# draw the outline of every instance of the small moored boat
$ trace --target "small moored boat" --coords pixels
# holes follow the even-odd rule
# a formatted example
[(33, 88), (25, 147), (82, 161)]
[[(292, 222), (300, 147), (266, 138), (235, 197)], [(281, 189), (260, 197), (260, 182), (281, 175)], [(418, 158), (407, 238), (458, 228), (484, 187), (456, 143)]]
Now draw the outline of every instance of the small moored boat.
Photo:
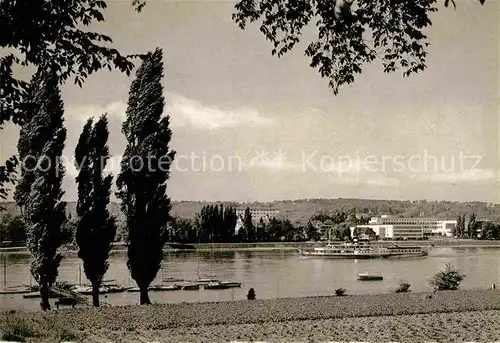
[(376, 281), (383, 280), (383, 276), (366, 273), (361, 273), (363, 274), (358, 274), (358, 278), (356, 278), (360, 281)]
[[(41, 298), (40, 292), (38, 291), (34, 292), (28, 293), (22, 295), (24, 299), (25, 298)], [(51, 291), (49, 291), (49, 298), (58, 298), (59, 296), (59, 294), (55, 292)]]
[(163, 282), (167, 283), (178, 282), (182, 282), (186, 280), (183, 279), (171, 277), (168, 277), (163, 279)]
[(241, 283), (240, 282), (220, 281), (219, 282), (215, 282), (209, 283), (205, 285), (204, 286), (205, 289), (225, 289), (232, 288), (241, 287)]
[(207, 278), (198, 278), (196, 281), (196, 282), (201, 284), (216, 283), (220, 282), (221, 281), (217, 279)]
[(199, 290), (200, 288), (200, 284), (194, 283), (187, 283), (189, 284), (185, 284), (181, 286), (182, 288), (182, 290)]
[[(99, 294), (118, 293), (124, 292), (125, 288), (120, 286), (116, 284), (102, 284), (99, 288)], [(71, 289), (73, 292), (85, 295), (92, 295), (92, 286), (86, 285), (82, 286), (76, 286)]]
[(204, 285), (204, 289), (225, 289), (230, 288), (230, 287), (226, 285), (221, 283), (222, 282), (212, 282)]
[(0, 289), (0, 294), (7, 294), (5, 295), (14, 294), (25, 294), (33, 292), (38, 291), (38, 287), (34, 287), (30, 286), (21, 285), (19, 286), (10, 286), (3, 289)]
[[(153, 291), (151, 292), (158, 291), (171, 291), (180, 290), (181, 288), (181, 286), (177, 285), (169, 285), (165, 286), (159, 285), (153, 285), (149, 287), (148, 286), (148, 291)], [(140, 292), (140, 288), (138, 287), (134, 287), (126, 290), (129, 292)]]
[(229, 288), (234, 288), (241, 287), (241, 282), (224, 281), (220, 282), (220, 284), (227, 286)]

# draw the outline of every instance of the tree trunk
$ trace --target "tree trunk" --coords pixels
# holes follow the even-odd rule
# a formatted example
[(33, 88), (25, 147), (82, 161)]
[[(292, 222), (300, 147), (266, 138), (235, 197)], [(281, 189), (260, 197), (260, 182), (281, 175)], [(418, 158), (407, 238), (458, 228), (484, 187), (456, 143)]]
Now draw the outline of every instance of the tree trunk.
[(139, 285), (140, 291), (140, 305), (150, 305), (151, 303), (151, 302), (148, 295), (148, 286), (146, 285), (141, 285), (140, 287)]
[(49, 289), (47, 283), (41, 283), (40, 286), (40, 290), (41, 300), (40, 304), (41, 308), (43, 311), (50, 310), (49, 295)]
[(93, 306), (95, 307), (99, 307), (99, 284), (97, 283), (93, 283), (92, 286), (92, 292)]

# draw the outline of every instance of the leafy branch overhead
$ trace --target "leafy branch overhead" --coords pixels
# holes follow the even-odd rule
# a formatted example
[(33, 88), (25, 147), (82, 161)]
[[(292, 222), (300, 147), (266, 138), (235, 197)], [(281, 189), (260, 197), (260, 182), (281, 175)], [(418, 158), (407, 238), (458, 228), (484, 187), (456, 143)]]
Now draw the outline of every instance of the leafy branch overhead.
[[(57, 75), (59, 84), (63, 84), (66, 80), (71, 79), (80, 87), (89, 75), (103, 68), (116, 69), (129, 75), (133, 67), (132, 59), (143, 55), (124, 55), (117, 50), (111, 47), (112, 40), (109, 36), (85, 30), (89, 25), (104, 21), (104, 12), (107, 7), (106, 0), (79, 0), (69, 1), (39, 0), (33, 1), (1, 0), (0, 7), (0, 129), (7, 120), (21, 126), (30, 119), (24, 115), (30, 111), (26, 108), (29, 91), (28, 82), (16, 75), (15, 70), (33, 66), (35, 70), (53, 70)], [(8, 191), (4, 185), (15, 183), (15, 173), (18, 163), (17, 157), (11, 157), (0, 169), (0, 199), (5, 199)], [(144, 1), (130, 0), (138, 12), (144, 5)]]
[(107, 6), (106, 1), (100, 0), (59, 1), (49, 0), (25, 1), (11, 0), (2, 0), (0, 8), (0, 48), (6, 48), (9, 53), (4, 53), (0, 58), (0, 78), (2, 82), (0, 86), (0, 126), (6, 121), (12, 120), (16, 124), (22, 124), (22, 103), (26, 94), (28, 83), (16, 77), (13, 70), (18, 66), (22, 67), (31, 66), (44, 69), (48, 66), (57, 73), (60, 83), (72, 77), (77, 85), (81, 86), (86, 78), (91, 74), (103, 68), (111, 70), (115, 68), (129, 75), (133, 67), (131, 59), (137, 55), (126, 56), (110, 46), (112, 39), (108, 36), (95, 32), (87, 31), (83, 29), (93, 23), (104, 21), (104, 11)]
[[(239, 0), (236, 4), (233, 19), (241, 29), (245, 29), (249, 23), (260, 22), (260, 30), (273, 45), (272, 54), (280, 57), (292, 49), (299, 40), (305, 29), (311, 22), (315, 22), (317, 38), (308, 44), (305, 53), (311, 60), (310, 66), (317, 69), (321, 75), (329, 80), (329, 86), (337, 95), (340, 87), (354, 82), (356, 74), (360, 74), (365, 65), (380, 59), (384, 72), (389, 73), (401, 69), (404, 77), (424, 70), (426, 66), (427, 48), (429, 44), (423, 30), (432, 24), (429, 15), (437, 10), (437, 0)], [(448, 7), (450, 0), (445, 0), (444, 6)], [(482, 5), (486, 0), (478, 0)]]

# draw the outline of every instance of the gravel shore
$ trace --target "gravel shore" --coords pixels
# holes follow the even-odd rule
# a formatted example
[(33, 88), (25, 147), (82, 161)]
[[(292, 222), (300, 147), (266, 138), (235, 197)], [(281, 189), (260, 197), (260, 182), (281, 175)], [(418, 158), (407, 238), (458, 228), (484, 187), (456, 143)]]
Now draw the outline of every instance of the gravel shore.
[(433, 293), (410, 293), (329, 297), (316, 297), (210, 303), (164, 304), (159, 305), (69, 309), (47, 312), (5, 312), (0, 315), (0, 322), (18, 325), (24, 323), (33, 329), (32, 337), (28, 341), (39, 342), (53, 334), (46, 328), (52, 328), (60, 335), (84, 338), (84, 342), (183, 342), (276, 341), (371, 341), (424, 341), (420, 338), (442, 342), (449, 335), (451, 343), (462, 339), (477, 341), (492, 341), (500, 339), (500, 292), (496, 290), (483, 291), (448, 291)]

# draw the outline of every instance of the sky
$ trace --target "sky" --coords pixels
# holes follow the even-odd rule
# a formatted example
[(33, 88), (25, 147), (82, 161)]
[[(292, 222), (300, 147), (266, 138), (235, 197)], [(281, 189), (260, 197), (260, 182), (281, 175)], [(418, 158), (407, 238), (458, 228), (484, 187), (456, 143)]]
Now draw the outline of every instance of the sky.
[[(500, 203), (499, 152), (499, 1), (489, 1), (483, 6), (472, 0), (457, 1), (457, 10), (439, 5), (440, 10), (432, 15), (433, 26), (426, 31), (430, 42), (427, 69), (422, 73), (404, 79), (400, 73), (384, 74), (379, 64), (368, 65), (352, 85), (344, 87), (336, 97), (303, 53), (308, 41), (314, 38), (314, 26), (307, 30), (298, 45), (281, 59), (271, 55), (272, 47), (254, 24), (243, 31), (232, 21), (233, 1), (170, 1), (150, 0), (141, 13), (136, 13), (127, 1), (111, 1), (105, 14), (106, 22), (91, 27), (111, 36), (117, 48), (126, 53), (143, 53), (159, 47), (163, 49), (165, 113), (171, 116), (172, 146), (177, 153), (167, 191), (173, 200), (239, 201), (266, 201), (308, 198), (356, 198), (418, 200), (482, 201)], [(76, 200), (75, 169), (72, 162), (74, 149), (83, 125), (88, 118), (108, 113), (112, 159), (108, 171), (116, 174), (126, 141), (121, 131), (132, 76), (105, 70), (90, 76), (82, 88), (69, 83), (62, 88), (68, 137), (64, 157), (69, 164), (64, 184), (66, 200)], [(0, 135), (0, 152), (2, 160), (16, 152), (17, 130), (8, 125)]]

